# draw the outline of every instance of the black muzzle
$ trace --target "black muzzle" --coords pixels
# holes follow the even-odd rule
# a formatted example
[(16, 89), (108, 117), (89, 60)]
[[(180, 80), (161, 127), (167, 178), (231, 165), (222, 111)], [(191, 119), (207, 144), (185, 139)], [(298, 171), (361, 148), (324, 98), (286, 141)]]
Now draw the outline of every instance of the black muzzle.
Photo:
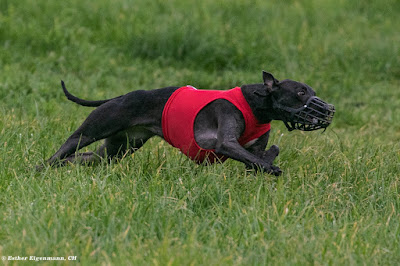
[(299, 108), (293, 108), (281, 105), (273, 97), (273, 105), (274, 109), (279, 109), (289, 113), (286, 119), (282, 120), (289, 131), (296, 129), (304, 131), (311, 131), (321, 129), (325, 129), (331, 124), (335, 111), (334, 106), (323, 101), (319, 98), (315, 96), (311, 96), (308, 100), (305, 105)]

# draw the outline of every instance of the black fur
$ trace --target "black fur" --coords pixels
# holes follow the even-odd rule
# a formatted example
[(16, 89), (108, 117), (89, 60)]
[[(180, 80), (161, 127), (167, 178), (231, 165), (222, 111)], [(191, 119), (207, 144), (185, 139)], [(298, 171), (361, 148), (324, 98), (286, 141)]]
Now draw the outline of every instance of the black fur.
[[(158, 136), (163, 137), (161, 122), (163, 109), (170, 96), (180, 87), (168, 87), (160, 89), (147, 91), (139, 90), (112, 99), (96, 101), (89, 101), (78, 98), (70, 94), (62, 81), (62, 86), (67, 99), (84, 106), (98, 107), (87, 118), (83, 123), (67, 140), (61, 147), (47, 162), (51, 165), (63, 165), (67, 162), (73, 162), (77, 161), (85, 163), (98, 161), (101, 157), (110, 159), (120, 157), (128, 151), (133, 152), (138, 149), (152, 136)], [(199, 146), (205, 149), (214, 149), (218, 153), (235, 160), (242, 162), (249, 168), (254, 168), (278, 176), (283, 172), (278, 167), (273, 165), (273, 161), (279, 153), (279, 148), (273, 144), (269, 150), (265, 151), (268, 142), (269, 132), (260, 137), (247, 147), (243, 147), (238, 143), (238, 139), (244, 130), (245, 126), (242, 114), (233, 104), (226, 100), (220, 99), (212, 102), (202, 109), (196, 117), (194, 127), (195, 139)], [(280, 105), (296, 108), (301, 107), (315, 92), (306, 84), (290, 80), (278, 81), (269, 73), (263, 71), (263, 84), (242, 85), (241, 89), (245, 98), (259, 122), (268, 123), (274, 120), (283, 120), (287, 119), (288, 114), (274, 108), (272, 101), (272, 97), (276, 98)], [(101, 139), (105, 139), (104, 144), (95, 152), (75, 154), (75, 151)]]

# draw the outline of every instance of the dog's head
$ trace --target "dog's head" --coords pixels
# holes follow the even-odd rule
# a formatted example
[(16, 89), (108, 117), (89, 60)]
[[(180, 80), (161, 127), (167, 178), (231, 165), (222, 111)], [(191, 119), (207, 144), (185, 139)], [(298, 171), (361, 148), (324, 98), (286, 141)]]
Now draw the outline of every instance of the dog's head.
[(270, 106), (272, 102), (272, 108), (273, 112), (272, 117), (276, 120), (282, 120), (289, 131), (296, 129), (304, 131), (310, 131), (320, 129), (325, 129), (331, 124), (335, 110), (333, 105), (329, 104), (317, 97), (314, 90), (309, 85), (291, 80), (287, 80), (279, 81), (274, 78), (272, 74), (263, 71), (263, 88), (258, 91), (259, 96), (268, 96)]

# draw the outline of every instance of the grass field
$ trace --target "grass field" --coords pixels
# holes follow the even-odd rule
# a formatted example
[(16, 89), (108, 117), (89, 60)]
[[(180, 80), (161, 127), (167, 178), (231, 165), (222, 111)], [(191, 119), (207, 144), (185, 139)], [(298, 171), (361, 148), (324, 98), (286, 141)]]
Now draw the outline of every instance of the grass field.
[[(13, 265), (8, 256), (66, 257), (75, 256), (80, 264), (151, 265), (359, 265), (394, 265), (400, 262), (400, 101), (400, 4), (399, 0), (354, 1), (336, 0), (282, 1), (206, 0), (191, 2), (182, 0), (158, 1), (88, 1), (0, 0), (0, 254), (5, 265)], [(285, 171), (280, 178), (248, 172), (242, 164), (232, 161), (208, 167), (196, 165), (160, 139), (155, 137), (139, 151), (118, 162), (90, 167), (75, 165), (36, 172), (34, 167), (50, 156), (80, 124), (92, 109), (77, 106), (65, 99), (59, 84), (62, 78), (74, 94), (86, 99), (102, 99), (123, 94), (129, 91), (190, 84), (198, 88), (227, 89), (247, 83), (260, 83), (262, 69), (271, 72), (279, 79), (289, 78), (305, 82), (313, 87), (321, 98), (334, 104), (337, 110), (333, 123), (326, 132), (288, 132), (280, 121), (273, 121), (270, 144), (277, 144), (282, 151), (275, 162)], [(77, 263), (71, 260), (59, 264)], [(87, 148), (93, 150), (97, 143)]]

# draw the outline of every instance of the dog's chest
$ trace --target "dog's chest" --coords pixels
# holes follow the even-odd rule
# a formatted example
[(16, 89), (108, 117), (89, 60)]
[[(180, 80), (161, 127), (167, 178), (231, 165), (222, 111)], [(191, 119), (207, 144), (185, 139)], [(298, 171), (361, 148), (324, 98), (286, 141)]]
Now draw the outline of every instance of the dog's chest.
[(243, 145), (244, 148), (248, 148), (254, 144), (255, 144), (258, 139), (258, 138), (251, 140)]

